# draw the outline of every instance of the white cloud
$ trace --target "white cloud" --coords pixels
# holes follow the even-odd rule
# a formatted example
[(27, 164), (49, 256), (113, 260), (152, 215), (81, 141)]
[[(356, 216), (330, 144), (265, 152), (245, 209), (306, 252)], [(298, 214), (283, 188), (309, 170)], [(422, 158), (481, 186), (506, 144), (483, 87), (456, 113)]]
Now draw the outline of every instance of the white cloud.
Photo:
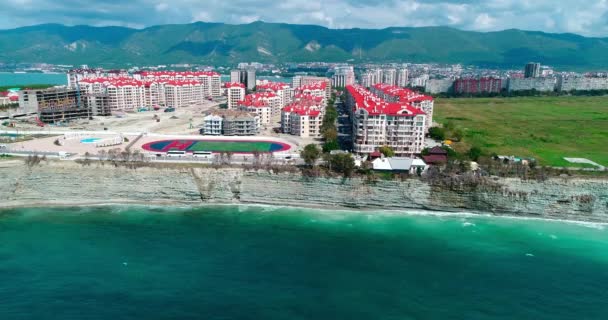
[(230, 1), (208, 0), (134, 0), (130, 1), (116, 0), (5, 0), (0, 15), (0, 28), (7, 28), (44, 23), (86, 24), (99, 25), (109, 22), (125, 26), (132, 25), (145, 26), (170, 23), (188, 23), (192, 21), (239, 23), (248, 23), (256, 20), (319, 25), (342, 28), (354, 27), (367, 28), (382, 28), (392, 26), (434, 26), (441, 25), (470, 30), (488, 31), (514, 28), (552, 32), (569, 32), (597, 36), (608, 36), (608, 0), (421, 0), (328, 0), (322, 1), (300, 0), (234, 0)]

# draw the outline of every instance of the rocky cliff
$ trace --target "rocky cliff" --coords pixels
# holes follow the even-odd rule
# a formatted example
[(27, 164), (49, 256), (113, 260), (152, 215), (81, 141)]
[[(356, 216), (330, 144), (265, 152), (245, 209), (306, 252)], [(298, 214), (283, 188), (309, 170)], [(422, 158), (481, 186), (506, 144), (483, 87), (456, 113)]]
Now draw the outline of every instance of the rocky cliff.
[(134, 169), (95, 165), (83, 167), (78, 164), (66, 161), (45, 163), (29, 168), (20, 161), (0, 161), (0, 207), (46, 205), (71, 205), (113, 203), (172, 204), (195, 205), (209, 203), (248, 203), (280, 205), (382, 209), (423, 209), (445, 211), (462, 211), (576, 220), (608, 222), (608, 181), (596, 179), (557, 178), (542, 182), (505, 179), (471, 187), (455, 184), (449, 186), (435, 185), (416, 179), (401, 181), (379, 181), (372, 183), (360, 179), (320, 178), (308, 178), (294, 173), (283, 173), (275, 174), (264, 171), (247, 171), (240, 169), (185, 168), (153, 168), (149, 167)]

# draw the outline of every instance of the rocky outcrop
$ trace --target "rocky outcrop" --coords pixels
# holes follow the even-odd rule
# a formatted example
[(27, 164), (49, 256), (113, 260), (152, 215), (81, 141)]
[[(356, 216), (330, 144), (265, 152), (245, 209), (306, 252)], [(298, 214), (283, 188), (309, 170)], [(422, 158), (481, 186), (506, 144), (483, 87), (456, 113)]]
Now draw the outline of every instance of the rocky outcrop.
[(108, 203), (179, 204), (192, 205), (210, 203), (248, 203), (282, 205), (354, 208), (403, 209), (421, 209), (447, 211), (458, 211), (543, 217), (548, 218), (608, 222), (608, 181), (597, 179), (556, 178), (544, 182), (502, 179), (488, 183), (482, 183), (473, 187), (456, 184), (448, 185), (433, 185), (417, 179), (401, 181), (379, 181), (372, 183), (359, 179), (323, 178), (309, 178), (293, 173), (270, 173), (266, 171), (247, 171), (240, 169), (184, 168), (144, 168), (132, 169), (93, 165), (84, 167), (69, 161), (51, 162), (28, 168), (20, 161), (0, 161), (0, 207), (63, 204), (70, 205)]

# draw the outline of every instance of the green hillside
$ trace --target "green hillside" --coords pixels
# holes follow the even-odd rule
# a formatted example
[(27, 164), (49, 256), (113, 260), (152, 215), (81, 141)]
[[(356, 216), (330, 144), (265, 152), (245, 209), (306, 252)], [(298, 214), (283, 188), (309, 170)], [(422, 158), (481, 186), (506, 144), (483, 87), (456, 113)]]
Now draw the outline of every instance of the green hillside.
[(330, 29), (318, 26), (256, 22), (244, 25), (234, 25), (196, 22), (191, 24), (154, 26), (140, 30), (120, 27), (65, 26), (54, 24), (40, 25), (0, 31), (0, 63), (37, 62), (115, 66), (150, 64), (183, 63), (229, 64), (245, 61), (278, 62), (328, 61), (385, 62), (427, 62), (472, 64), (495, 67), (520, 67), (527, 62), (536, 61), (562, 68), (585, 69), (608, 69), (608, 38), (588, 38), (571, 34), (553, 34), (516, 30), (484, 33), (465, 31), (444, 27), (368, 29)]

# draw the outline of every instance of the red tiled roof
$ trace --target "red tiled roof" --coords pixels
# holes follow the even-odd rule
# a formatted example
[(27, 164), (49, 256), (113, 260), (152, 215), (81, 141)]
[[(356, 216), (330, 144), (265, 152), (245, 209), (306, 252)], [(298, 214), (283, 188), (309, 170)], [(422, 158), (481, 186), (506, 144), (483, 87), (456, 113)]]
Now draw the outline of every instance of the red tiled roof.
[(370, 92), (365, 88), (359, 85), (350, 85), (345, 88), (355, 100), (355, 109), (364, 109), (371, 115), (377, 115), (384, 114), (394, 116), (412, 116), (426, 114), (421, 110), (407, 103), (401, 102), (387, 102), (376, 95)]
[(263, 83), (256, 85), (256, 90), (268, 90), (276, 92), (282, 90), (286, 88), (289, 88), (289, 85), (285, 83), (279, 82), (265, 82), (267, 83)]
[(423, 159), (425, 163), (430, 164), (438, 164), (447, 162), (447, 156), (443, 155), (426, 155), (428, 156), (423, 156)]
[(225, 88), (229, 88), (238, 87), (245, 88), (245, 85), (241, 83), (233, 82), (228, 82), (223, 84)]
[(398, 101), (405, 102), (409, 103), (422, 101), (427, 100), (431, 101), (434, 99), (430, 96), (427, 96), (406, 88), (391, 85), (382, 83), (373, 86), (373, 88), (383, 93), (394, 97), (398, 97)]

